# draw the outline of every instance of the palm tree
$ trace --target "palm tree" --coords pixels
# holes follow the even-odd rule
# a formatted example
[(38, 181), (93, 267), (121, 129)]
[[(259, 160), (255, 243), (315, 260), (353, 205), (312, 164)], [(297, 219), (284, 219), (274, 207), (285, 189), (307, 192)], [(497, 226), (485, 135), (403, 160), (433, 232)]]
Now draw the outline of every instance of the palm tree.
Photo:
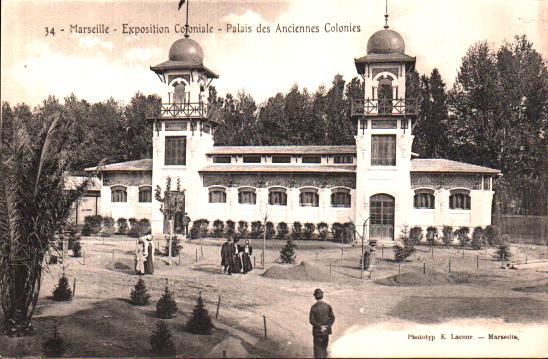
[(61, 121), (63, 114), (62, 110), (50, 111), (35, 111), (30, 119), (19, 118), (15, 115), (4, 112), (0, 122), (0, 290), (1, 304), (4, 316), (3, 329), (9, 335), (25, 335), (33, 332), (31, 320), (40, 290), (41, 276), (45, 263), (44, 259), (54, 244), (55, 234), (67, 220), (73, 204), (81, 195), (89, 183), (89, 177), (74, 189), (66, 190), (65, 183), (75, 154), (67, 153), (65, 145), (69, 140), (70, 132), (67, 128), (68, 119)]

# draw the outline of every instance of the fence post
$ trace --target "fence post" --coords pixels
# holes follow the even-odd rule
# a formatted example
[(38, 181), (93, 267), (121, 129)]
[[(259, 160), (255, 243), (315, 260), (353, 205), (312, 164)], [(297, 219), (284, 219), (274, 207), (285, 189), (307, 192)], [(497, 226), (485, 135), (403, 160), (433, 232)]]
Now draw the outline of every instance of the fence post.
[(451, 259), (449, 259), (448, 266), (448, 271), (450, 274), (451, 270)]
[(477, 256), (476, 259), (477, 257), (476, 263), (477, 261), (476, 265), (477, 263), (477, 269), (479, 269), (479, 255), (477, 255)]
[(257, 257), (253, 256), (254, 263), (253, 268), (256, 268), (256, 258)]
[(198, 259), (198, 249), (196, 249), (195, 254), (196, 254), (195, 256), (195, 260), (197, 263)]
[(434, 246), (432, 246), (431, 254), (431, 258), (434, 258)]
[(178, 258), (179, 256), (178, 261), (179, 267), (181, 264), (181, 253), (179, 252)]
[(381, 244), (381, 256), (383, 259), (384, 255), (384, 244)]
[(332, 262), (330, 261), (329, 269), (330, 271), (330, 277), (332, 274)]
[(427, 263), (423, 262), (423, 274), (427, 273), (426, 272), (426, 264)]
[(316, 261), (318, 261), (318, 250), (316, 250)]
[(264, 331), (264, 337), (266, 341), (267, 339), (267, 329), (266, 318), (263, 314)]
[(226, 351), (224, 348), (222, 351), (222, 358), (226, 358)]
[(73, 280), (73, 287), (72, 296), (73, 298), (75, 294), (76, 282), (76, 276)]
[(401, 264), (402, 263), (398, 262), (398, 275), (401, 275)]
[(82, 250), (83, 261), (83, 265), (87, 264), (86, 263), (86, 255), (85, 250)]
[(112, 260), (113, 270), (115, 270), (115, 249), (113, 249), (112, 252)]
[(219, 312), (221, 300), (221, 295), (219, 295), (219, 297), (217, 305), (216, 314), (215, 318), (218, 319)]
[(528, 262), (527, 251), (525, 254), (525, 263), (527, 263)]

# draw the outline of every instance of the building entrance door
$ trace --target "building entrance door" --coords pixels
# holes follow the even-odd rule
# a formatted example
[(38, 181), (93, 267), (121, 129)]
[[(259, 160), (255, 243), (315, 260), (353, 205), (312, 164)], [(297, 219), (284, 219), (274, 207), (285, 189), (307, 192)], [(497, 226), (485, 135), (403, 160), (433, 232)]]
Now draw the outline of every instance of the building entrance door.
[(377, 194), (370, 197), (370, 238), (378, 240), (394, 240), (394, 227), (395, 205), (395, 200), (392, 196), (384, 194)]

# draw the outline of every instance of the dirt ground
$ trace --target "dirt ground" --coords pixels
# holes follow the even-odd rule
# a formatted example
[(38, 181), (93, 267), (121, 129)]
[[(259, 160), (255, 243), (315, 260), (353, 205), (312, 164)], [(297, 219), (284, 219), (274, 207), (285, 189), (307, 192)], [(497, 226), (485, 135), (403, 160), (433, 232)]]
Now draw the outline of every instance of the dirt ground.
[[(167, 278), (179, 305), (178, 317), (168, 321), (180, 356), (235, 357), (310, 357), (312, 353), (312, 339), (308, 316), (310, 306), (314, 303), (313, 290), (319, 286), (325, 293), (325, 300), (331, 304), (337, 317), (330, 342), (336, 341), (352, 328), (391, 322), (440, 323), (455, 319), (494, 318), (509, 323), (546, 323), (548, 319), (547, 272), (546, 247), (530, 245), (512, 246), (513, 261), (518, 269), (501, 269), (501, 263), (491, 260), (493, 250), (467, 250), (435, 248), (433, 254), (427, 246), (418, 246), (416, 254), (403, 264), (394, 263), (392, 249), (381, 246), (377, 252), (374, 270), (361, 280), (359, 262), (361, 247), (333, 243), (301, 242), (297, 251), (297, 263), (304, 261), (320, 268), (331, 277), (329, 281), (321, 282), (267, 278), (261, 275), (261, 241), (252, 241), (257, 268), (246, 275), (224, 275), (220, 273), (220, 239), (207, 239), (184, 243), (183, 254), (168, 265), (166, 257), (156, 257), (155, 273), (144, 277), (152, 302), (145, 307), (135, 307), (128, 302), (129, 294), (137, 279), (133, 271), (134, 239), (123, 237), (100, 238), (84, 237), (82, 243), (86, 258), (67, 258), (65, 268), (71, 283), (76, 279), (76, 294), (71, 302), (55, 303), (50, 297), (62, 270), (62, 265), (52, 265), (44, 275), (42, 288), (33, 323), (38, 332), (35, 336), (20, 338), (0, 337), (0, 356), (40, 356), (42, 341), (51, 334), (53, 325), (57, 324), (69, 346), (66, 355), (71, 357), (108, 356), (126, 357), (151, 356), (149, 339), (156, 322), (155, 305), (161, 294)], [(216, 328), (211, 336), (192, 335), (184, 330), (184, 325), (200, 292)], [(273, 266), (283, 242), (268, 240), (265, 255), (267, 269)], [(409, 285), (402, 280), (408, 276), (416, 281)], [(220, 307), (217, 320), (215, 317), (220, 297)]]

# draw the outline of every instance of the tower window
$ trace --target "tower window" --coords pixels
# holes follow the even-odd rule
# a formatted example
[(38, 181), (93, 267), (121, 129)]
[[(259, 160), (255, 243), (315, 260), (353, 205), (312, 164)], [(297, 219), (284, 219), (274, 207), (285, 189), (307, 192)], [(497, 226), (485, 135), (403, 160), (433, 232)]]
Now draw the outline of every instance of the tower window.
[(396, 166), (396, 135), (371, 135), (371, 166)]
[(291, 161), (291, 157), (289, 156), (273, 156), (272, 159), (272, 163), (290, 163)]
[(435, 207), (435, 200), (434, 191), (430, 190), (417, 190), (416, 192), (415, 190), (414, 201), (414, 208), (417, 209), (434, 209)]
[(334, 163), (337, 164), (352, 164), (353, 162), (353, 156), (351, 155), (335, 155), (334, 158)]
[(286, 190), (282, 188), (273, 188), (269, 190), (269, 195), (268, 199), (269, 201), (269, 205), (275, 205), (286, 206), (287, 204), (287, 197)]
[(463, 190), (458, 190), (454, 191), (451, 191), (451, 193), (449, 199), (449, 205), (450, 209), (470, 210), (471, 208), (471, 198), (469, 194), (469, 191)]
[(321, 163), (321, 156), (303, 156), (302, 159), (302, 163), (313, 164), (317, 164)]
[(165, 138), (165, 165), (186, 165), (186, 136), (171, 136)]
[(113, 186), (111, 189), (111, 202), (116, 203), (122, 203), (127, 202), (127, 191), (126, 187), (122, 186)]
[(187, 122), (185, 121), (175, 121), (173, 122), (166, 122), (165, 125), (165, 130), (168, 131), (186, 131), (187, 129)]
[(261, 163), (261, 157), (259, 156), (243, 156), (243, 163)]
[(152, 188), (149, 186), (139, 187), (139, 195), (138, 199), (139, 203), (150, 203), (152, 200)]
[(209, 189), (208, 199), (209, 203), (226, 203), (226, 191), (224, 188), (220, 187), (214, 187)]

